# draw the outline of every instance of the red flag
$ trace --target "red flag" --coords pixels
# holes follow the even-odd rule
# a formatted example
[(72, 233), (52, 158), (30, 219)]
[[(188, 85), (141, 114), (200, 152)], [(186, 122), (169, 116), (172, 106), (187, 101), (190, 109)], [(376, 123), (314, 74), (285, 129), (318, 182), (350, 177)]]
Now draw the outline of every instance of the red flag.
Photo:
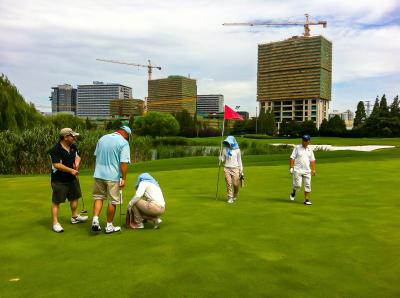
[(241, 115), (236, 112), (226, 105), (224, 107), (224, 120), (234, 119), (239, 120), (244, 120)]

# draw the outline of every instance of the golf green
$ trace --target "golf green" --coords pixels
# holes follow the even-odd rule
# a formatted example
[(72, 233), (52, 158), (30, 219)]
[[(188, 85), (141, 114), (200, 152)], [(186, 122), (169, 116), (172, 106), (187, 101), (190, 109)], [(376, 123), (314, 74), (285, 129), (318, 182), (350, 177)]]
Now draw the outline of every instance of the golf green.
[[(127, 184), (124, 194), (124, 207), (134, 193), (134, 182), (139, 172), (148, 171), (160, 182), (167, 204), (161, 229), (155, 231), (149, 223), (144, 230), (127, 230), (109, 235), (91, 233), (90, 222), (74, 225), (69, 223), (69, 205), (63, 204), (60, 210), (60, 222), (66, 231), (61, 234), (52, 233), (50, 216), (51, 192), (48, 175), (0, 177), (1, 203), (0, 297), (274, 297), (399, 297), (400, 247), (400, 197), (398, 193), (400, 161), (398, 149), (373, 153), (317, 152), (317, 176), (312, 179), (312, 206), (302, 205), (302, 194), (298, 193), (295, 202), (288, 201), (292, 178), (288, 172), (288, 156), (276, 154), (272, 156), (250, 156), (244, 158), (245, 187), (241, 190), (237, 203), (230, 205), (225, 202), (225, 192), (222, 169), (219, 196), (215, 201), (217, 171), (214, 158), (189, 158), (160, 161), (131, 165)], [(86, 206), (91, 217), (92, 204), (91, 197), (92, 179), (90, 170), (82, 173), (80, 178)], [(105, 208), (102, 209), (101, 225), (105, 224)], [(114, 223), (119, 224), (118, 211)]]

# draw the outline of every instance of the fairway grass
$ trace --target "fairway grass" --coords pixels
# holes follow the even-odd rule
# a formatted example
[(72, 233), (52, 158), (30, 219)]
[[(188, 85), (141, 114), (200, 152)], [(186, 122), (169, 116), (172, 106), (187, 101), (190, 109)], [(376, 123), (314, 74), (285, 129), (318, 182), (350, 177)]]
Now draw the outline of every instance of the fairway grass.
[[(295, 202), (290, 202), (291, 177), (288, 172), (288, 155), (245, 157), (244, 170), (246, 180), (237, 203), (230, 205), (226, 204), (222, 168), (218, 200), (215, 200), (216, 177), (215, 158), (190, 158), (158, 161), (133, 165), (128, 175), (128, 185), (123, 194), (125, 207), (134, 192), (133, 186), (138, 172), (149, 171), (159, 181), (166, 199), (166, 210), (160, 230), (153, 230), (151, 225), (140, 231), (126, 230), (112, 235), (94, 234), (90, 231), (90, 222), (73, 226), (69, 221), (69, 207), (64, 203), (60, 210), (60, 221), (66, 231), (61, 234), (52, 233), (50, 215), (51, 193), (49, 175), (0, 177), (1, 203), (0, 297), (276, 297), (399, 297), (400, 247), (400, 201), (398, 193), (400, 161), (397, 149), (371, 153), (317, 152), (317, 175), (312, 182), (311, 206), (302, 205), (302, 194), (298, 193)], [(91, 171), (85, 171), (80, 178), (86, 206), (91, 217), (92, 205), (91, 194), (92, 182)], [(105, 209), (102, 210), (101, 225), (105, 224)], [(118, 210), (113, 224), (119, 224)]]

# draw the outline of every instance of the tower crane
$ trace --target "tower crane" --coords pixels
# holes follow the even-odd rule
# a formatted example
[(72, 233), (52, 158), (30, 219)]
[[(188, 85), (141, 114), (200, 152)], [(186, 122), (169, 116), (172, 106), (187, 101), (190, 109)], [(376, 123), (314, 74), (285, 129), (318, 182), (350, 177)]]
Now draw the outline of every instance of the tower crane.
[(232, 23), (224, 23), (221, 25), (226, 26), (286, 26), (290, 25), (297, 26), (304, 26), (304, 31), (303, 36), (306, 37), (310, 37), (310, 25), (323, 25), (324, 28), (328, 27), (327, 26), (327, 22), (325, 21), (310, 22), (308, 14), (305, 14), (306, 20), (305, 22), (254, 22)]
[(111, 63), (127, 65), (132, 66), (142, 67), (146, 67), (148, 70), (148, 80), (151, 80), (152, 78), (152, 72), (153, 68), (160, 70), (161, 70), (161, 67), (159, 66), (152, 65), (150, 60), (148, 60), (148, 65), (145, 65), (133, 63), (124, 62), (115, 60), (99, 59), (95, 59), (98, 61)]

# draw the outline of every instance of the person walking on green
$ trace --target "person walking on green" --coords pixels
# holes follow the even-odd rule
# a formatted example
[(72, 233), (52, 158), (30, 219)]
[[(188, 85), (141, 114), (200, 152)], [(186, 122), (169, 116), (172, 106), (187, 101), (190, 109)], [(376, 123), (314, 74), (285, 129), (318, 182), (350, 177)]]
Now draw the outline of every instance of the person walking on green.
[(315, 157), (313, 151), (308, 146), (311, 139), (309, 135), (302, 135), (302, 144), (295, 147), (290, 157), (290, 168), (289, 170), (293, 177), (293, 189), (290, 195), (290, 200), (295, 200), (296, 191), (301, 189), (302, 183), (304, 180), (304, 205), (312, 205), (312, 203), (309, 199), (309, 195), (311, 191), (311, 176), (316, 176), (315, 161)]

